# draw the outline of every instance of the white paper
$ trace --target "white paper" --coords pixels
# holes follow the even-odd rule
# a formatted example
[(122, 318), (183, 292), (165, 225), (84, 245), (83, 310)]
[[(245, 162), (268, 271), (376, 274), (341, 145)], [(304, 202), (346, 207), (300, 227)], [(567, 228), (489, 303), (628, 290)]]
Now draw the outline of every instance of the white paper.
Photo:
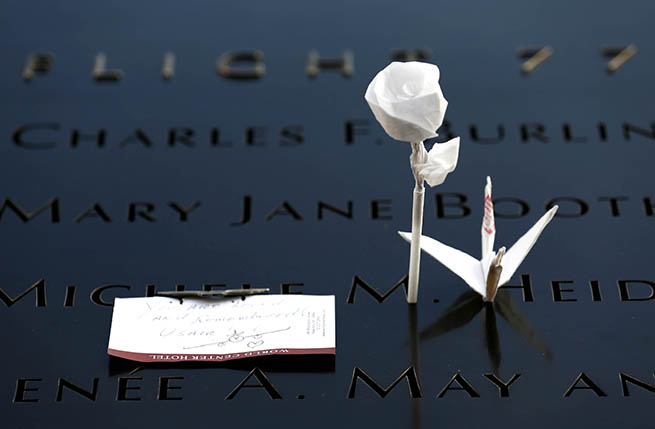
[(436, 131), (442, 124), (448, 103), (444, 97), (439, 84), (440, 71), (436, 65), (422, 62), (393, 62), (377, 74), (370, 83), (365, 94), (365, 98), (378, 121), (389, 135), (396, 140), (411, 142), (419, 142), (437, 135)]
[(437, 136), (436, 130), (442, 125), (448, 103), (439, 86), (440, 70), (435, 64), (411, 62), (393, 62), (378, 73), (370, 83), (365, 94), (365, 98), (375, 117), (390, 137), (411, 143), (412, 151), (410, 158), (410, 164), (416, 183), (413, 196), (412, 227), (407, 302), (413, 304), (417, 303), (420, 268), (420, 243), (423, 212), (424, 190), (424, 182), (431, 186), (436, 186), (444, 182), (447, 175), (456, 168), (459, 150), (459, 136), (443, 144), (434, 144), (429, 153), (425, 149), (424, 140)]
[(284, 354), (335, 354), (335, 311), (334, 296), (288, 295), (255, 295), (243, 300), (239, 297), (224, 299), (174, 298), (160, 297), (115, 299), (108, 350), (108, 354), (132, 360), (147, 362), (172, 361), (220, 361), (258, 356)]
[(457, 164), (459, 151), (460, 138), (457, 137), (443, 143), (435, 143), (431, 149), (427, 154), (423, 162), (412, 165), (412, 169), (417, 171), (421, 181), (425, 181), (432, 187), (442, 184), (449, 173), (455, 170)]
[[(485, 298), (494, 299), (486, 296), (487, 280), (490, 264), (495, 258), (497, 253), (493, 249), (496, 231), (493, 213), (493, 204), (491, 198), (491, 179), (487, 176), (487, 184), (485, 188), (485, 213), (483, 219), (481, 234), (482, 238), (482, 253), (480, 261), (462, 251), (455, 249), (427, 236), (421, 236), (421, 249), (436, 259), (465, 281), (470, 287)], [(559, 206), (554, 206), (537, 221), (505, 254), (502, 259), (502, 270), (498, 287), (508, 282), (511, 278), (534, 245), (544, 229), (553, 218)], [(398, 232), (404, 239), (411, 243), (411, 234), (406, 232)]]

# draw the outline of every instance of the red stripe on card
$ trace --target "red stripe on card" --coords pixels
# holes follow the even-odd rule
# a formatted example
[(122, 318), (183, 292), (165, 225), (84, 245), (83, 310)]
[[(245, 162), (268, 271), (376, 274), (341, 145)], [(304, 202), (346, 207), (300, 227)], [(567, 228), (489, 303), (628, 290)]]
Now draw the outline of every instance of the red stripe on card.
[(296, 355), (319, 354), (336, 354), (335, 348), (294, 349), (288, 348), (278, 348), (280, 349), (259, 350), (239, 353), (223, 354), (187, 354), (183, 353), (177, 354), (138, 353), (112, 349), (106, 350), (109, 355), (135, 361), (144, 362), (216, 362), (262, 356), (277, 355)]

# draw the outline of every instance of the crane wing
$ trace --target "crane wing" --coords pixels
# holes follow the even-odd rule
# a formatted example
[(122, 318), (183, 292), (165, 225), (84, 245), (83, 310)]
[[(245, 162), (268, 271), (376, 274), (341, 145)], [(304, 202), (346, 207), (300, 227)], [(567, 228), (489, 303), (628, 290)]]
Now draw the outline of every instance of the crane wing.
[[(440, 262), (450, 270), (461, 278), (474, 290), (484, 297), (486, 288), (480, 261), (476, 259), (464, 252), (446, 245), (436, 240), (426, 236), (421, 236), (421, 249)], [(405, 232), (398, 232), (402, 238), (411, 243), (411, 233)]]
[(559, 206), (554, 206), (537, 221), (505, 254), (502, 260), (502, 271), (499, 283), (499, 287), (509, 281), (534, 245), (544, 229), (553, 218)]

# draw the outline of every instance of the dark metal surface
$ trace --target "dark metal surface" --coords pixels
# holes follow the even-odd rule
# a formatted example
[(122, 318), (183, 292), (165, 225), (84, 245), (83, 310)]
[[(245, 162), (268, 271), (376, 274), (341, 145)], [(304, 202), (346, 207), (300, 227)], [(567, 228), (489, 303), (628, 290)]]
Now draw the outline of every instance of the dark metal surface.
[[(4, 345), (0, 360), (0, 404), (2, 427), (147, 427), (182, 425), (209, 427), (245, 425), (431, 427), (438, 425), (533, 427), (647, 426), (653, 397), (653, 304), (651, 296), (655, 198), (652, 185), (655, 42), (651, 23), (655, 7), (647, 2), (390, 2), (386, 1), (276, 2), (9, 2), (0, 5), (0, 196), (6, 204), (0, 219), (0, 330)], [(533, 301), (518, 289), (501, 289), (494, 305), (481, 302), (460, 279), (423, 254), (418, 308), (408, 309), (400, 287), (380, 303), (361, 286), (361, 279), (383, 294), (407, 273), (409, 247), (395, 232), (410, 228), (412, 178), (408, 163), (409, 145), (389, 140), (375, 122), (362, 96), (368, 83), (398, 49), (428, 49), (440, 67), (451, 133), (463, 137), (459, 165), (442, 186), (427, 190), (424, 233), (478, 256), (485, 176), (493, 177), (498, 246), (510, 246), (557, 198), (560, 210), (510, 284), (530, 281)], [(337, 302), (337, 358), (275, 358), (199, 366), (141, 366), (105, 355), (112, 308), (101, 303), (117, 296), (145, 296), (149, 284), (165, 291), (220, 283), (231, 289), (246, 285), (311, 294), (335, 294)], [(231, 79), (216, 72), (217, 61), (225, 52), (262, 52), (266, 69), (262, 79)], [(324, 69), (310, 79), (306, 67), (310, 50), (334, 59), (349, 49), (354, 55), (354, 73), (348, 78), (338, 69)], [(517, 50), (549, 45), (554, 54), (525, 76)], [(626, 47), (632, 42), (639, 52), (610, 75), (605, 47)], [(91, 74), (99, 52), (107, 54), (107, 70), (121, 69), (120, 81), (96, 81)], [(6, 198), (29, 213), (57, 197), (59, 222), (48, 208), (25, 223), (7, 204)], [(31, 82), (21, 77), (29, 54), (54, 53), (54, 62), (41, 58)], [(418, 379), (404, 378), (383, 397), (361, 379), (368, 377), (385, 390), (410, 367)], [(174, 75), (161, 78), (165, 53), (175, 53)], [(97, 394), (92, 400), (67, 386), (61, 378), (90, 392), (97, 378)], [(506, 398), (492, 379), (510, 380), (517, 373)], [(41, 278), (45, 281), (11, 306), (7, 305)], [(169, 140), (188, 131), (194, 145)], [(105, 146), (98, 148), (94, 139), (99, 130), (105, 131)], [(351, 219), (324, 207), (325, 203), (346, 213), (352, 203)], [(249, 383), (266, 387), (236, 389), (250, 373)], [(471, 214), (467, 214), (456, 203), (465, 196)], [(479, 140), (499, 133), (504, 137), (497, 143)], [(243, 223), (244, 204), (251, 206), (250, 219)], [(271, 399), (270, 383), (283, 399)], [(70, 146), (77, 130), (78, 147)]]

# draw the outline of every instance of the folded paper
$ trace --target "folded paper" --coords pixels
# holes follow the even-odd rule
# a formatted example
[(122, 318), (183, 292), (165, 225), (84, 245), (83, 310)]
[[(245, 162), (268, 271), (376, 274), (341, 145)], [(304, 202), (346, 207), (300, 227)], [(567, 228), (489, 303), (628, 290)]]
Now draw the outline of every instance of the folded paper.
[(222, 299), (150, 297), (146, 298), (116, 298), (114, 305), (108, 351), (109, 355), (142, 362), (181, 361), (221, 361), (267, 355), (321, 354), (335, 354), (335, 313), (334, 296), (288, 295), (260, 295), (244, 298), (239, 297)]
[[(553, 218), (558, 208), (556, 205), (543, 215), (509, 250), (505, 251), (504, 247), (497, 252), (493, 251), (496, 231), (495, 226), (493, 202), (491, 196), (491, 180), (488, 176), (485, 189), (484, 215), (482, 225), (481, 236), (482, 258), (478, 260), (465, 253), (426, 236), (421, 236), (421, 249), (436, 259), (465, 281), (471, 288), (481, 295), (485, 301), (493, 301), (498, 288), (509, 281), (536, 242), (544, 229)], [(406, 232), (398, 232), (404, 239), (411, 243), (411, 234)]]
[(377, 74), (370, 83), (365, 94), (365, 98), (375, 117), (390, 137), (411, 143), (412, 153), (410, 157), (410, 165), (416, 182), (413, 195), (412, 224), (412, 235), (409, 266), (407, 303), (413, 304), (417, 302), (420, 265), (420, 242), (424, 204), (424, 182), (431, 186), (436, 186), (444, 182), (447, 175), (456, 168), (459, 150), (459, 137), (442, 144), (435, 143), (430, 151), (426, 151), (423, 141), (429, 138), (437, 136), (436, 130), (442, 125), (448, 103), (439, 86), (440, 70), (434, 63), (410, 62), (393, 62)]
[(439, 85), (440, 71), (436, 65), (422, 62), (393, 62), (384, 69), (378, 73), (370, 83), (365, 94), (365, 98), (378, 121), (389, 135), (396, 140), (408, 142), (418, 142), (437, 136), (436, 130), (441, 126), (448, 103), (443, 94)]
[(460, 138), (456, 137), (444, 143), (438, 144), (434, 144), (429, 152), (421, 145), (419, 149), (420, 155), (415, 165), (415, 169), (418, 176), (418, 180), (427, 182), (429, 186), (433, 187), (442, 184), (449, 173), (455, 170), (457, 164), (459, 151)]

